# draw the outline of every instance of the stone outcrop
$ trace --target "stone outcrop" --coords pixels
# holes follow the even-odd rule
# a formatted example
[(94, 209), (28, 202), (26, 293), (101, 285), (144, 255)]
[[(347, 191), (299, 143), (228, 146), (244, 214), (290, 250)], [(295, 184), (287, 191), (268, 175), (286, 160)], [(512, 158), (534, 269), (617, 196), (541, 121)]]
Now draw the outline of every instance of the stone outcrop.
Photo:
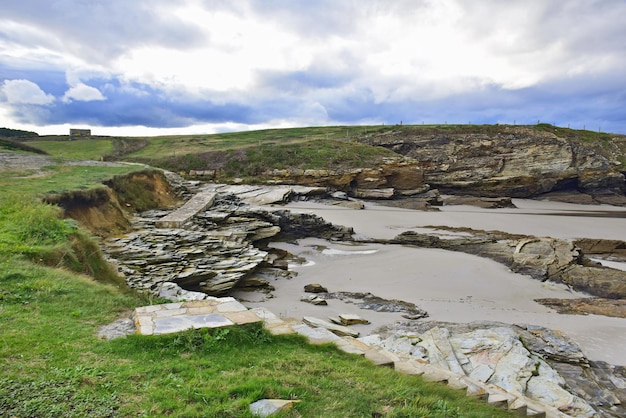
[(326, 292), (317, 294), (317, 298), (330, 299), (335, 299), (340, 300), (345, 303), (350, 303), (355, 305), (362, 309), (380, 312), (401, 312), (404, 318), (414, 320), (420, 319), (428, 317), (428, 313), (417, 306), (413, 303), (393, 299), (391, 300), (382, 298), (371, 293), (337, 291), (339, 292)]
[(297, 400), (268, 399), (267, 399), (262, 399), (255, 402), (250, 405), (249, 409), (252, 415), (261, 417), (265, 417), (280, 413), (292, 409), (294, 405), (301, 401)]
[(501, 196), (520, 197), (530, 197), (553, 191), (570, 190), (605, 196), (618, 195), (623, 196), (625, 187), (624, 178), (617, 165), (590, 147), (586, 147), (575, 141), (550, 132), (524, 127), (501, 126), (489, 133), (471, 133), (470, 128), (463, 133), (453, 132), (448, 133), (443, 129), (433, 134), (416, 127), (407, 127), (382, 133), (369, 135), (359, 141), (372, 145), (382, 146), (417, 161), (424, 182), (446, 193), (497, 197)]
[(600, 256), (609, 260), (622, 261), (626, 261), (626, 241), (601, 239), (583, 238), (585, 239), (579, 239), (575, 241), (575, 245), (583, 250), (585, 254)]
[(485, 322), (458, 324), (430, 322), (399, 323), (379, 329), (378, 333), (359, 339), (367, 344), (378, 346), (398, 355), (407, 355), (453, 373), (499, 387), (510, 393), (526, 396), (545, 405), (551, 405), (570, 416), (581, 417), (618, 417), (626, 413), (623, 404), (626, 393), (626, 369), (588, 361), (577, 345), (563, 334), (542, 327)]
[(496, 231), (479, 231), (466, 228), (457, 228), (439, 227), (443, 231), (463, 232), (462, 235), (444, 236), (433, 233), (424, 234), (411, 231), (404, 232), (390, 242), (396, 243), (459, 251), (489, 258), (504, 264), (515, 272), (528, 275), (542, 281), (546, 280), (565, 283), (576, 290), (583, 291), (599, 297), (617, 299), (626, 298), (626, 272), (598, 265), (587, 259), (576, 245), (566, 240), (543, 237), (532, 237), (517, 235)]

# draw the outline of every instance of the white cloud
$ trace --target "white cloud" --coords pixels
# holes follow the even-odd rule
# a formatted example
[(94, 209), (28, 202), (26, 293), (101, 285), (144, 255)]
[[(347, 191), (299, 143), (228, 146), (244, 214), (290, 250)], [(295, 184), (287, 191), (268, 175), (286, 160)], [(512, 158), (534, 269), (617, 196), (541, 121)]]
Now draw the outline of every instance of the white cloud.
[(63, 102), (71, 102), (72, 100), (89, 102), (87, 101), (93, 101), (106, 100), (106, 98), (97, 88), (87, 85), (83, 83), (78, 83), (66, 91), (62, 99)]
[(4, 80), (1, 89), (7, 102), (10, 104), (21, 105), (47, 105), (53, 103), (55, 99), (53, 95), (47, 94), (36, 84), (28, 80), (22, 79), (15, 80)]
[[(144, 117), (157, 109), (196, 126), (215, 121), (237, 124), (277, 123), (334, 123), (339, 108), (345, 112), (343, 122), (384, 119), (383, 110), (393, 115), (420, 102), (445, 107), (465, 121), (469, 112), (485, 113), (484, 102), (494, 103), (490, 111), (496, 121), (507, 99), (520, 104), (518, 112), (536, 115), (541, 98), (553, 103), (548, 86), (557, 83), (569, 92), (578, 85), (591, 86), (598, 80), (606, 80), (604, 91), (615, 89), (626, 69), (626, 3), (612, 0), (474, 0), (333, 0), (299, 1), (267, 0), (147, 0), (92, 2), (33, 0), (5, 0), (0, 25), (0, 74), (7, 78), (37, 81), (38, 85), (0, 86), (0, 95), (19, 104), (48, 104), (55, 100), (41, 88), (62, 99), (49, 108), (54, 124), (79, 117), (82, 111), (103, 124), (126, 124), (131, 117), (139, 124), (154, 124), (156, 119)], [(609, 99), (601, 90), (589, 88), (587, 94), (607, 98), (606, 108), (623, 109), (623, 87)], [(92, 106), (65, 112), (64, 106), (72, 101), (103, 101)], [(51, 69), (66, 76), (66, 84), (45, 74)], [(568, 100), (589, 105), (589, 99), (569, 93)], [(464, 97), (474, 99), (459, 107)], [(129, 114), (128, 102), (137, 104)], [(145, 108), (156, 101), (158, 106)]]

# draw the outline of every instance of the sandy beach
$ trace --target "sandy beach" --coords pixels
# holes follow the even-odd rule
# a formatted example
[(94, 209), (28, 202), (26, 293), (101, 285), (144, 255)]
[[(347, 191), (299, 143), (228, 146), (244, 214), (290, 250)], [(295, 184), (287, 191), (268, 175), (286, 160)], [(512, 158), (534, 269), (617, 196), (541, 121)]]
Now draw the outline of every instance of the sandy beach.
[[(543, 283), (526, 276), (513, 273), (497, 262), (472, 255), (436, 249), (411, 248), (397, 245), (333, 243), (316, 239), (305, 239), (295, 243), (277, 243), (273, 245), (306, 259), (306, 263), (290, 266), (298, 275), (291, 279), (277, 279), (272, 284), (276, 289), (269, 298), (259, 293), (239, 292), (236, 296), (249, 306), (264, 306), (283, 318), (301, 318), (308, 315), (325, 319), (343, 313), (357, 314), (371, 321), (370, 325), (354, 326), (363, 335), (369, 334), (377, 327), (403, 319), (400, 313), (387, 313), (361, 309), (353, 304), (330, 299), (327, 306), (316, 306), (300, 301), (304, 285), (317, 282), (332, 291), (367, 292), (386, 299), (396, 299), (413, 303), (430, 314), (426, 320), (465, 322), (484, 320), (539, 325), (562, 331), (576, 341), (591, 360), (600, 360), (619, 365), (626, 365), (626, 319), (589, 315), (562, 315), (535, 302), (536, 298), (574, 298), (588, 296), (552, 283)], [(391, 208), (368, 203), (365, 210), (354, 210), (308, 202), (290, 203), (287, 207), (293, 211), (313, 212), (330, 222), (353, 227), (357, 237), (389, 239), (406, 230), (420, 230), (433, 225), (459, 226), (561, 238), (591, 238), (624, 239), (626, 227), (625, 209), (606, 206), (587, 206), (524, 200), (515, 200), (517, 209), (483, 209), (466, 206), (445, 206), (441, 212), (428, 212)], [(611, 267), (626, 268), (620, 262)]]

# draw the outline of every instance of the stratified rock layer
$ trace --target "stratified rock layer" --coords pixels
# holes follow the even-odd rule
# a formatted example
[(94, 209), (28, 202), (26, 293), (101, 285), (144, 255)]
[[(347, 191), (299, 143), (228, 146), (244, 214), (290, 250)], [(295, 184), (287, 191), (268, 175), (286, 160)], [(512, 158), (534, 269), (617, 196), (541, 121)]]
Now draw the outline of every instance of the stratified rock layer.
[(522, 127), (502, 126), (493, 129), (493, 133), (471, 133), (470, 129), (463, 133), (445, 132), (430, 133), (418, 127), (407, 127), (382, 133), (369, 135), (359, 141), (372, 145), (382, 146), (415, 160), (422, 173), (424, 182), (446, 193), (497, 197), (501, 196), (520, 197), (530, 197), (553, 191), (574, 190), (601, 196), (624, 195), (624, 176), (617, 165), (590, 147), (582, 146), (579, 142), (558, 136), (557, 133)]
[[(209, 295), (223, 295), (260, 268), (270, 264), (268, 253), (255, 245), (278, 235), (289, 238), (316, 237), (327, 239), (351, 239), (352, 229), (333, 225), (312, 214), (297, 214), (284, 210), (267, 210), (251, 207), (243, 203), (239, 197), (230, 193), (224, 194), (212, 191), (201, 194), (210, 198), (202, 200), (194, 213), (186, 213), (175, 219), (166, 211), (149, 211), (137, 215), (133, 222), (134, 231), (124, 236), (110, 238), (105, 241), (104, 250), (115, 262), (131, 287), (148, 290), (157, 295), (161, 294), (164, 283), (174, 283), (185, 290), (204, 292)], [(212, 207), (206, 208), (207, 202), (214, 203)], [(242, 193), (251, 193), (246, 188)]]

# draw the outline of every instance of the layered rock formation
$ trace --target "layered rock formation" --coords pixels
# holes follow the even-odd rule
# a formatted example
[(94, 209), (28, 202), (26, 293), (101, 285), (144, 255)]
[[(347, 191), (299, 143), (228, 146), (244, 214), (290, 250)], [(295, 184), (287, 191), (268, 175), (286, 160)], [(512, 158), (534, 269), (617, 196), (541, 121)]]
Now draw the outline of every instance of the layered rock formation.
[(561, 333), (537, 326), (481, 322), (462, 324), (411, 321), (380, 328), (377, 333), (360, 339), (370, 345), (376, 345), (395, 353), (408, 355), (452, 372), (501, 387), (511, 393), (522, 394), (543, 404), (553, 406), (570, 416), (581, 417), (617, 417), (626, 414), (623, 404), (626, 400), (626, 369), (599, 362), (590, 362), (574, 342)]
[(502, 126), (490, 133), (472, 133), (469, 129), (463, 133), (446, 133), (444, 129), (436, 133), (430, 133), (417, 127), (407, 127), (379, 134), (373, 134), (359, 140), (370, 145), (382, 146), (416, 160), (424, 182), (448, 194), (464, 194), (496, 197), (500, 196), (521, 197), (530, 197), (553, 191), (566, 190), (578, 191), (591, 194), (599, 198), (624, 195), (624, 176), (619, 170), (619, 166), (594, 150), (573, 140), (560, 137), (553, 133), (525, 127)]
[(221, 295), (226, 293), (250, 275), (263, 267), (271, 267), (272, 256), (261, 248), (263, 241), (278, 235), (291, 239), (309, 236), (331, 239), (349, 239), (352, 233), (351, 229), (330, 224), (315, 215), (307, 214), (294, 214), (285, 210), (268, 211), (261, 209), (255, 209), (245, 204), (235, 195), (217, 193), (217, 197), (211, 200), (214, 204), (206, 210), (202, 210), (194, 216), (189, 216), (184, 224), (165, 229), (159, 222), (170, 212), (162, 211), (148, 211), (137, 215), (133, 222), (134, 231), (121, 237), (112, 237), (105, 241), (104, 251), (113, 259), (131, 287), (147, 290), (156, 294), (161, 293), (163, 283), (173, 283), (186, 290), (203, 292), (209, 295)]

